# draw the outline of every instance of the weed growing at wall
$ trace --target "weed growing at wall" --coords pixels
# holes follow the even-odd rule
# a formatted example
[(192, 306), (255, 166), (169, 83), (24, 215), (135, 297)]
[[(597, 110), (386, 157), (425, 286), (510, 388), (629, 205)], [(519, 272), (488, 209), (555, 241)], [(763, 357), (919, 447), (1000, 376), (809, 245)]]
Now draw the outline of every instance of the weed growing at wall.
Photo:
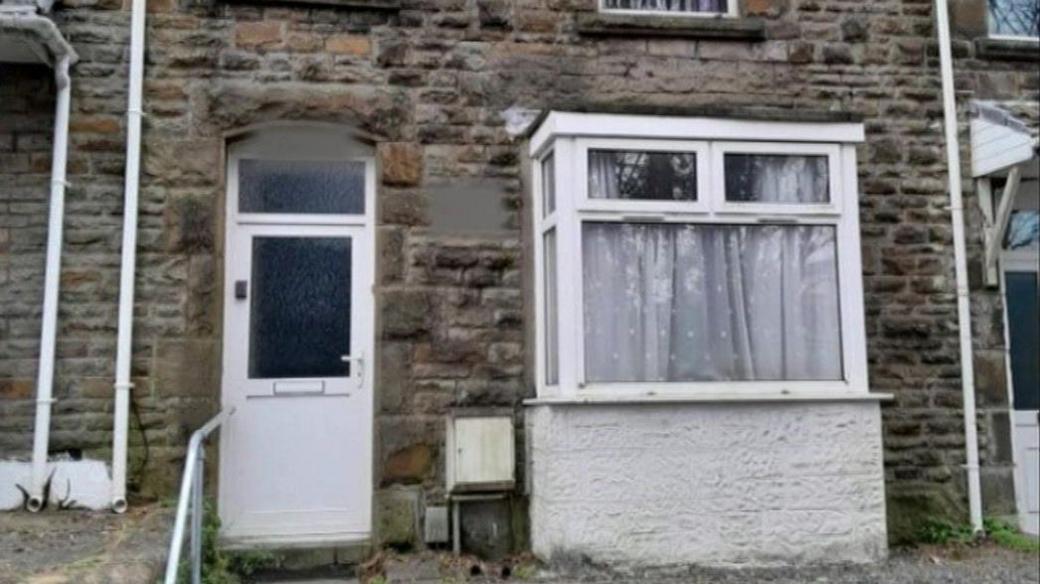
[[(240, 584), (243, 580), (259, 570), (278, 566), (279, 558), (274, 554), (262, 551), (243, 551), (229, 552), (220, 548), (218, 542), (220, 527), (220, 520), (212, 500), (206, 499), (204, 505), (204, 510), (202, 530), (202, 584)], [(183, 552), (178, 580), (179, 584), (188, 584), (190, 580), (190, 562), (184, 555), (189, 553), (186, 547)]]
[(984, 534), (980, 537), (974, 534), (970, 525), (953, 523), (940, 520), (931, 520), (922, 524), (916, 535), (919, 543), (940, 545), (959, 544), (971, 545), (987, 540), (1001, 547), (1017, 551), (1036, 553), (1040, 552), (1040, 541), (1023, 534), (1015, 527), (998, 519), (989, 518), (984, 520)]

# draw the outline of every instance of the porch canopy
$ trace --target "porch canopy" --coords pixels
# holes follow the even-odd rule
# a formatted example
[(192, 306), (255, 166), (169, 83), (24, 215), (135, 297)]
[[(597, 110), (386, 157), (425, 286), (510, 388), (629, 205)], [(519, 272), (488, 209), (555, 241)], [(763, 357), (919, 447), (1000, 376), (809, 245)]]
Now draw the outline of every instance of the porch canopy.
[(68, 56), (72, 65), (77, 61), (78, 57), (72, 47), (64, 38), (52, 20), (40, 14), (46, 12), (50, 9), (51, 2), (20, 0), (0, 0), (0, 62), (30, 64), (42, 64), (53, 67), (61, 57)]
[(1040, 142), (1037, 138), (1037, 121), (1028, 122), (995, 104), (975, 101), (972, 107), (972, 116), (970, 125), (972, 156), (972, 176), (979, 184), (979, 202), (985, 218), (985, 272), (988, 285), (997, 285), (996, 263), (1004, 244), (1013, 210), (1037, 210)]

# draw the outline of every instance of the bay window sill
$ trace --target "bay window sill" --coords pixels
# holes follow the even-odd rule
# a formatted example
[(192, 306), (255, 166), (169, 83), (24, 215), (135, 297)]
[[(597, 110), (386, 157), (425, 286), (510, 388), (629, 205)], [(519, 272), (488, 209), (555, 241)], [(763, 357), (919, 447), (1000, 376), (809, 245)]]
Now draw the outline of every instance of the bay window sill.
[(715, 40), (727, 40), (755, 42), (765, 40), (765, 23), (759, 19), (749, 18), (672, 16), (663, 14), (634, 14), (580, 13), (577, 17), (577, 31), (583, 36), (618, 36), (661, 37)]
[(584, 393), (576, 395), (545, 396), (524, 400), (524, 406), (561, 405), (611, 405), (634, 404), (712, 403), (735, 403), (748, 402), (753, 403), (776, 402), (877, 402), (893, 400), (892, 394), (867, 392), (846, 392), (776, 392), (700, 393), (609, 394), (601, 393)]
[(981, 59), (1013, 61), (1027, 61), (1040, 62), (1040, 40), (1032, 39), (979, 38), (975, 40), (975, 48), (976, 56)]

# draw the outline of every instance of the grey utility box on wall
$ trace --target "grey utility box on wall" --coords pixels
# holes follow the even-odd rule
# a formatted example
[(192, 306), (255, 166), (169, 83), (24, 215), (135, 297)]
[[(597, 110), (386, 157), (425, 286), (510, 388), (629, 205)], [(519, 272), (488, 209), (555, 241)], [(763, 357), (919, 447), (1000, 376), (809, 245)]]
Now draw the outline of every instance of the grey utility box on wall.
[(449, 493), (499, 492), (512, 490), (515, 482), (515, 457), (513, 419), (512, 410), (488, 409), (484, 410), (457, 410), (447, 417), (446, 440), (446, 488)]

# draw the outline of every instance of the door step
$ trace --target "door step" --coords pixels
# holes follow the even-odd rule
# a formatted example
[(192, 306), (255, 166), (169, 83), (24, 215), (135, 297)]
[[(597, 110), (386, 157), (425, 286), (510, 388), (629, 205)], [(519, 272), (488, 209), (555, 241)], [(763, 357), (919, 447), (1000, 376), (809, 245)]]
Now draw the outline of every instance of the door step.
[[(367, 542), (319, 546), (315, 545), (307, 546), (294, 545), (282, 547), (269, 545), (249, 548), (258, 551), (262, 551), (272, 557), (271, 566), (262, 568), (251, 574), (243, 581), (263, 583), (290, 582), (311, 583), (338, 582), (356, 582), (360, 564), (366, 560), (371, 551), (371, 546)], [(247, 553), (246, 548), (240, 545), (228, 547), (233, 552)]]

